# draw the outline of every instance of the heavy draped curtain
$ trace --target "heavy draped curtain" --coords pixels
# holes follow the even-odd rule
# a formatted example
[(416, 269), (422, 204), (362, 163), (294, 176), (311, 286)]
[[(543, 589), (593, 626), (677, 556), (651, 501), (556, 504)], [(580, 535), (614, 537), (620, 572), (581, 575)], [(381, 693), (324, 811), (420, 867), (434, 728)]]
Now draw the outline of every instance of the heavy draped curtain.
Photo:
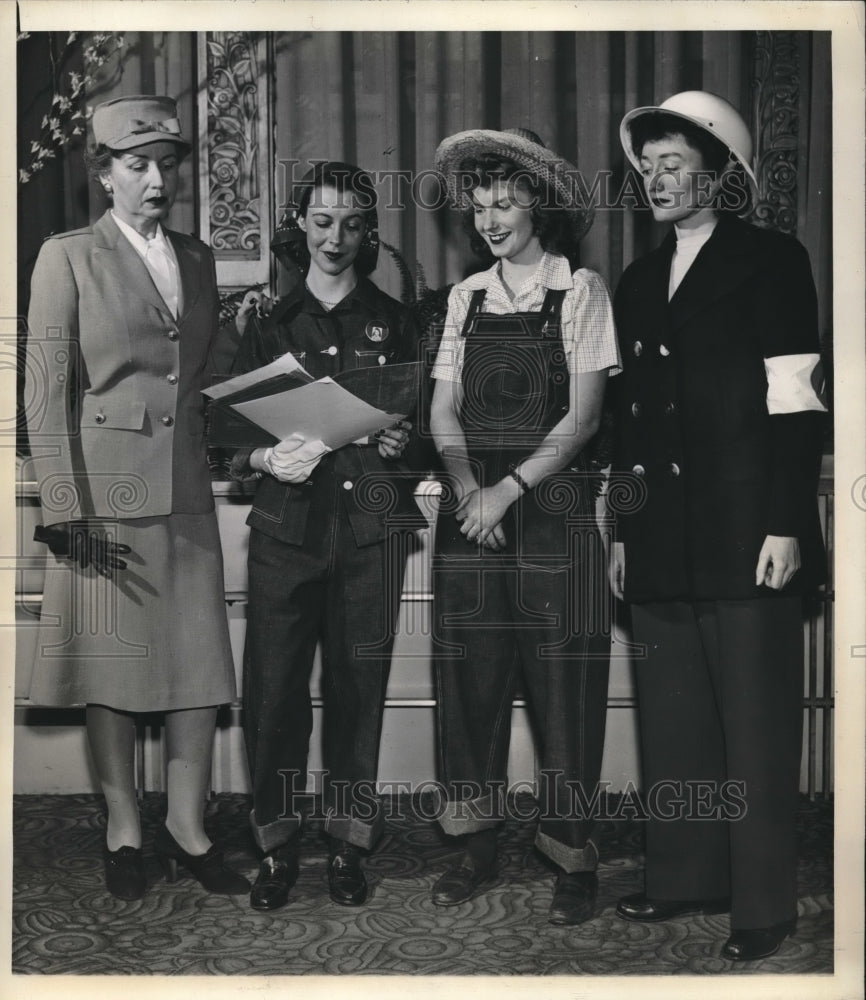
[[(273, 123), (274, 148), (259, 158), (255, 169), (274, 171), (274, 204), (262, 208), (278, 217), (289, 196), (289, 162), (328, 158), (353, 161), (372, 171), (404, 171), (409, 178), (432, 168), (435, 149), (442, 137), (463, 129), (526, 126), (538, 133), (550, 147), (575, 163), (591, 188), (594, 178), (608, 175), (599, 191), (616, 196), (627, 168), (617, 135), (620, 118), (630, 107), (655, 103), (683, 89), (706, 89), (724, 96), (743, 111), (768, 166), (762, 177), (763, 220), (794, 232), (809, 248), (819, 290), (822, 338), (831, 350), (831, 167), (829, 34), (802, 32), (596, 32), (277, 32), (268, 37), (267, 96)], [(155, 91), (178, 97), (182, 120), (201, 132), (196, 35), (180, 33), (128, 33), (122, 63), (105, 67), (86, 96), (88, 105), (125, 94)], [(382, 237), (398, 249), (411, 269), (421, 268), (427, 287), (437, 288), (478, 267), (453, 211), (414, 206), (410, 181), (393, 176), (380, 185)], [(86, 224), (105, 209), (100, 193), (84, 176), (80, 141), (22, 188), (19, 203), (20, 307), (26, 308), (29, 274), (41, 240), (48, 233)], [(633, 211), (602, 205), (582, 247), (582, 263), (599, 271), (613, 288), (627, 263), (659, 242), (661, 234), (646, 211)], [(44, 55), (45, 35), (26, 39), (19, 51), (19, 155), (21, 159), (50, 98)], [(199, 229), (200, 180), (195, 151), (172, 216), (172, 225), (187, 232)], [(401, 293), (400, 277), (392, 259), (383, 254), (374, 280), (394, 295)]]
[[(762, 73), (761, 48), (775, 42), (755, 32), (551, 32), (288, 34), (275, 41), (275, 129), (277, 159), (304, 161), (316, 158), (348, 159), (374, 171), (429, 171), (437, 144), (444, 136), (466, 129), (529, 126), (560, 154), (574, 162), (588, 182), (607, 171), (607, 192), (619, 192), (626, 167), (618, 136), (619, 121), (630, 107), (659, 102), (680, 90), (705, 89), (723, 96), (740, 108), (756, 135), (764, 133), (763, 151), (770, 142), (793, 147), (792, 177), (768, 176), (764, 194), (772, 201), (778, 196), (773, 184), (797, 188), (795, 218), (786, 225), (806, 243), (812, 255), (822, 306), (822, 334), (830, 340), (830, 205), (831, 169), (829, 36), (804, 33), (794, 36), (794, 48)], [(430, 288), (457, 280), (476, 266), (452, 212), (418, 209), (406, 198), (406, 209), (381, 212), (382, 237), (399, 248), (409, 263), (420, 263)], [(647, 214), (613, 206), (598, 209), (593, 227), (583, 243), (582, 263), (599, 271), (613, 287), (629, 261), (656, 245), (662, 233)], [(400, 291), (397, 276), (385, 259), (376, 278), (392, 293)], [(276, 194), (285, 201), (286, 184)], [(766, 220), (779, 224), (773, 212)]]

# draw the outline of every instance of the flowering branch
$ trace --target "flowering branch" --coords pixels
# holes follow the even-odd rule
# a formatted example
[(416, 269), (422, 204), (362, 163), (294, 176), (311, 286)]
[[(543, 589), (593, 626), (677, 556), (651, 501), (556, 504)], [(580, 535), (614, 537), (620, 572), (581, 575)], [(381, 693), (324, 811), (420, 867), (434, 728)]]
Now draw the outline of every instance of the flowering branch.
[[(74, 137), (84, 133), (86, 122), (93, 112), (86, 104), (87, 89), (95, 83), (98, 71), (115, 55), (121, 56), (124, 44), (124, 35), (115, 33), (96, 33), (89, 38), (83, 49), (83, 73), (74, 71), (57, 74), (50, 110), (42, 119), (40, 137), (30, 142), (30, 161), (18, 171), (19, 184), (26, 184), (42, 169), (48, 160), (55, 158), (57, 151)], [(78, 32), (70, 32), (67, 37), (61, 61), (68, 55), (78, 40)], [(20, 33), (18, 40), (29, 37), (27, 33)]]

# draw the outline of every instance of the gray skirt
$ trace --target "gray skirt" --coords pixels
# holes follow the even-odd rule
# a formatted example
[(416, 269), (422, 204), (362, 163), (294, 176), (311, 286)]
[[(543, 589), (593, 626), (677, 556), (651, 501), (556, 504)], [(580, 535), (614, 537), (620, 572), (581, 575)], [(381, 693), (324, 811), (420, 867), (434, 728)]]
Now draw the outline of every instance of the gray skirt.
[(110, 582), (90, 568), (83, 571), (65, 559), (49, 556), (30, 695), (32, 703), (49, 706), (73, 706), (94, 703), (125, 711), (144, 712), (195, 708), (231, 702), (237, 696), (224, 599), (222, 555), (216, 517), (212, 514), (178, 514), (113, 522), (109, 528), (116, 541), (130, 546), (126, 569), (118, 571)]

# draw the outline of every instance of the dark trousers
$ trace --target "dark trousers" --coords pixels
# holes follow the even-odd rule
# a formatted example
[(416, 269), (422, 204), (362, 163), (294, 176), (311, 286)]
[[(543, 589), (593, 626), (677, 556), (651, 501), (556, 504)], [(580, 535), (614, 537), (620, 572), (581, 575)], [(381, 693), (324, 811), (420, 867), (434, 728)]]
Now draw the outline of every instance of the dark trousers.
[(646, 646), (646, 658), (636, 662), (644, 783), (650, 809), (646, 841), (646, 890), (651, 899), (688, 900), (732, 896), (731, 924), (736, 930), (771, 926), (796, 916), (796, 847), (795, 824), (802, 738), (803, 632), (800, 597), (736, 601), (633, 604), (633, 641)]
[[(529, 532), (514, 507), (505, 529), (510, 544), (504, 553), (495, 553), (466, 542), (452, 514), (440, 514), (434, 563), (434, 660), (437, 689), (440, 777), (448, 794), (440, 824), (447, 834), (470, 833), (495, 826), (503, 816), (513, 699), (520, 690), (528, 700), (540, 750), (538, 847), (566, 871), (593, 870), (597, 863), (597, 849), (589, 839), (596, 822), (580, 804), (592, 801), (600, 777), (606, 718), (610, 637), (602, 627), (601, 603), (609, 599), (603, 582), (600, 538), (589, 517), (566, 532), (564, 514), (550, 515), (556, 531), (546, 532), (536, 519)], [(532, 536), (531, 556), (523, 544)]]
[(249, 552), (249, 603), (244, 664), (244, 734), (253, 789), (252, 831), (259, 847), (266, 853), (285, 843), (300, 826), (299, 808), (306, 788), (308, 752), (313, 719), (309, 682), (317, 641), (322, 642), (323, 747), (325, 828), (329, 834), (369, 849), (383, 828), (375, 787), (384, 703), (405, 558), (394, 558), (393, 546), (385, 542), (358, 548), (337, 491), (343, 486), (337, 480), (313, 505), (303, 546), (289, 545), (252, 529)]

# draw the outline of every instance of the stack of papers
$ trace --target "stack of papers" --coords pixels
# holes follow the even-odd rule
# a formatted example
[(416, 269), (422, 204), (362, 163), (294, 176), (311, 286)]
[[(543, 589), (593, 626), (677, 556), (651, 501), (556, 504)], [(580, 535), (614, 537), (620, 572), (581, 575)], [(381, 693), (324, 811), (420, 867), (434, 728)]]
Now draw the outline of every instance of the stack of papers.
[(301, 435), (308, 440), (320, 440), (334, 450), (388, 427), (412, 413), (416, 407), (421, 365), (417, 362), (349, 370), (335, 376), (314, 380), (290, 353), (255, 371), (226, 380), (203, 391), (210, 400), (209, 444), (216, 447), (255, 447), (271, 445), (291, 435)]

